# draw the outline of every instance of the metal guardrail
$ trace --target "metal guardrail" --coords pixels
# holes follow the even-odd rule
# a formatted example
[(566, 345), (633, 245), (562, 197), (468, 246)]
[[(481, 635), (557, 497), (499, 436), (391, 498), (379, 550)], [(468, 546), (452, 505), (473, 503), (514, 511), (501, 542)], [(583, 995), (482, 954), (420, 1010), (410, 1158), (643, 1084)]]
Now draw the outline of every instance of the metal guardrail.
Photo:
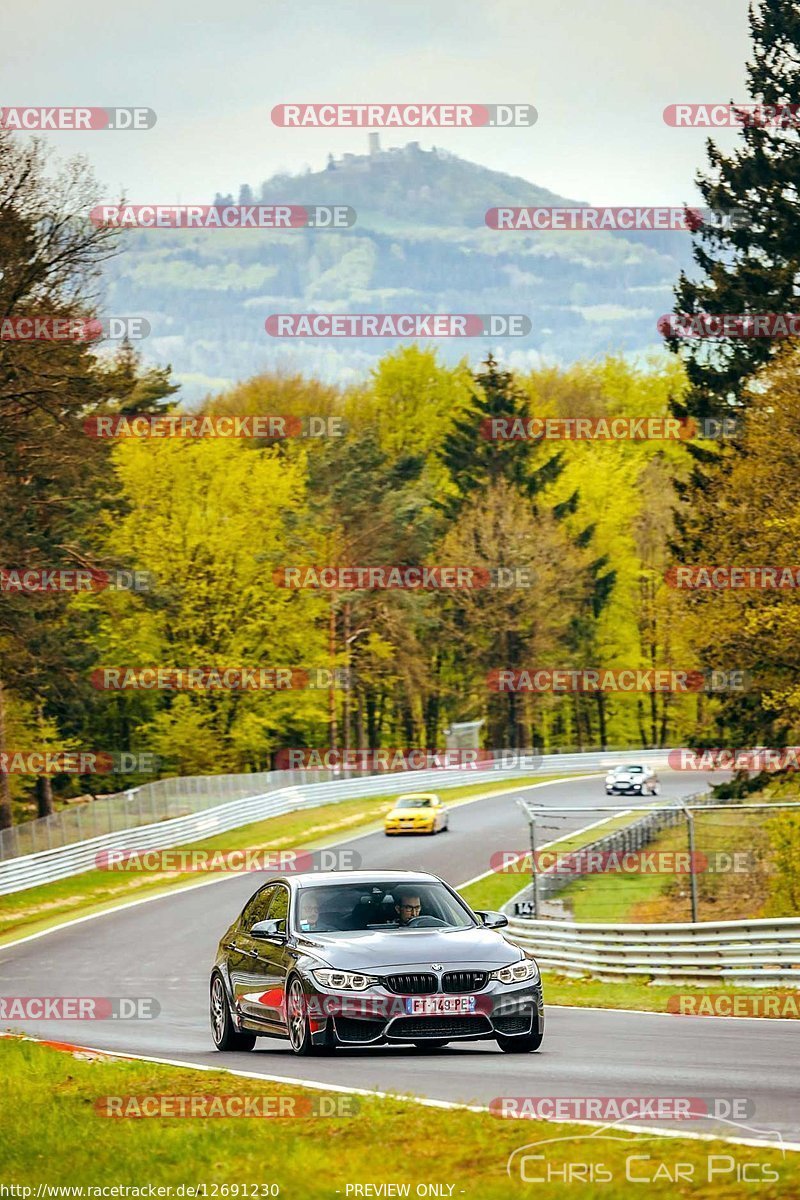
[[(365, 772), (337, 772), (321, 770), (283, 770), (249, 774), (175, 777), (157, 780), (127, 791), (66, 807), (46, 817), (23, 822), (0, 831), (0, 862), (81, 841), (209, 809), (233, 800), (263, 794), (289, 786), (365, 778)], [(596, 759), (603, 766), (625, 761), (666, 761), (668, 750), (654, 751), (609, 751), (571, 752), (531, 756), (531, 762), (521, 765), (532, 773), (557, 763), (559, 770), (569, 771)], [(512, 767), (480, 764), (480, 771), (513, 771)], [(439, 776), (451, 775), (451, 771), (439, 770)], [(408, 772), (410, 778), (417, 778), (418, 772)]]
[[(286, 772), (265, 772), (236, 775), (174, 777), (157, 780), (127, 791), (67, 806), (48, 816), (21, 823), (0, 831), (0, 862), (94, 838), (106, 833), (116, 832), (205, 810), (232, 800), (266, 792), (286, 785)], [(303, 775), (311, 782), (330, 777), (330, 773), (293, 772), (297, 782), (304, 782)]]
[[(94, 869), (99, 852), (110, 849), (156, 850), (178, 846), (290, 811), (363, 797), (429, 788), (442, 789), (506, 777), (512, 785), (515, 778), (536, 773), (590, 772), (624, 761), (666, 762), (668, 750), (620, 753), (599, 752), (538, 756), (535, 765), (511, 767), (481, 764), (478, 769), (443, 769), (330, 779), (319, 783), (319, 771), (281, 771), (264, 775), (192, 777), (163, 780), (127, 794), (129, 823), (69, 843), (0, 861), (0, 895), (15, 892)], [(147, 803), (136, 797), (138, 793), (161, 786), (167, 788), (168, 802), (187, 807), (183, 814), (139, 823), (134, 819), (140, 811), (148, 818)], [(250, 794), (224, 802), (225, 791), (228, 786), (239, 789), (250, 786)]]
[(800, 917), (687, 923), (643, 924), (598, 924), (551, 920), (509, 919), (509, 934), (517, 943), (532, 953), (541, 966), (571, 977), (592, 976), (608, 983), (622, 978), (648, 978), (659, 984), (737, 983), (758, 986), (780, 985), (800, 987)]

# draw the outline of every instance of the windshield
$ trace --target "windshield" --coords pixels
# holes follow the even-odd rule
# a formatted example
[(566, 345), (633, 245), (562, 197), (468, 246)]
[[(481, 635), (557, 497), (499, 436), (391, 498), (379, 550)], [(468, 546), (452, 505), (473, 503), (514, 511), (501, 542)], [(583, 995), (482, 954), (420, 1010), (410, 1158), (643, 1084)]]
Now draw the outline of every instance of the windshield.
[(639, 766), (632, 766), (624, 767), (625, 766), (616, 768), (616, 773), (640, 773), (643, 771), (643, 767)]
[(430, 798), (424, 797), (414, 797), (412, 798), (399, 798), (396, 804), (396, 808), (423, 808), (431, 806), (432, 802)]
[(402, 932), (408, 929), (458, 929), (474, 927), (476, 923), (464, 905), (441, 883), (405, 881), (394, 883), (340, 883), (303, 888), (298, 892), (293, 923), (298, 932), (343, 933), (372, 929)]

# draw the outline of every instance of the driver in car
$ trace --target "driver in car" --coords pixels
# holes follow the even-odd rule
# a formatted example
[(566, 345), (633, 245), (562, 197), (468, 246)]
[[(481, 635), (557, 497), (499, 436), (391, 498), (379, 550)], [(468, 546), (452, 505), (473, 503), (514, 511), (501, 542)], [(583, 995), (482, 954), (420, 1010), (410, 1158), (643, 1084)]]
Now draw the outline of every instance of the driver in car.
[(413, 920), (421, 915), (421, 900), (419, 894), (408, 892), (399, 892), (397, 898), (395, 905), (395, 910), (398, 915), (398, 921), (401, 926), (409, 925)]
[(308, 892), (301, 892), (300, 901), (300, 912), (299, 921), (300, 929), (305, 932), (330, 932), (332, 928), (325, 920), (321, 919), (319, 905), (317, 898), (313, 891)]

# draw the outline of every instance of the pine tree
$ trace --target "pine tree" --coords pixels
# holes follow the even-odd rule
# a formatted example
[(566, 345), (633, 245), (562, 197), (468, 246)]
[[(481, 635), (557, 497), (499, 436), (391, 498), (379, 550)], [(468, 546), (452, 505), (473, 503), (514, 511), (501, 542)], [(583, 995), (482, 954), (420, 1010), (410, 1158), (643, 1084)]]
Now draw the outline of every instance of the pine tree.
[(456, 517), (467, 499), (503, 480), (532, 500), (543, 488), (557, 479), (563, 467), (563, 453), (558, 451), (536, 468), (533, 464), (531, 442), (526, 440), (495, 440), (488, 436), (489, 422), (494, 418), (525, 421), (530, 415), (526, 399), (517, 386), (512, 373), (501, 369), (490, 352), (481, 370), (475, 376), (476, 387), (472, 406), (464, 415), (457, 418), (443, 442), (439, 457), (448, 472), (456, 490), (455, 494), (440, 500), (439, 505), (450, 519)]
[[(753, 41), (753, 60), (747, 66), (749, 94), (757, 105), (784, 107), (785, 117), (769, 122), (766, 118), (748, 120), (741, 130), (741, 141), (734, 152), (726, 156), (710, 138), (707, 147), (710, 172), (698, 175), (697, 182), (706, 204), (715, 213), (729, 213), (734, 219), (701, 223), (694, 233), (694, 258), (703, 276), (695, 281), (682, 272), (676, 291), (675, 312), (687, 314), (787, 313), (796, 310), (800, 280), (800, 202), (797, 189), (800, 173), (800, 8), (796, 0), (759, 0), (750, 7), (749, 19)], [(747, 401), (746, 386), (758, 368), (771, 358), (781, 340), (761, 337), (720, 340), (674, 337), (666, 339), (671, 350), (685, 354), (690, 387), (686, 411), (700, 420), (719, 417)]]

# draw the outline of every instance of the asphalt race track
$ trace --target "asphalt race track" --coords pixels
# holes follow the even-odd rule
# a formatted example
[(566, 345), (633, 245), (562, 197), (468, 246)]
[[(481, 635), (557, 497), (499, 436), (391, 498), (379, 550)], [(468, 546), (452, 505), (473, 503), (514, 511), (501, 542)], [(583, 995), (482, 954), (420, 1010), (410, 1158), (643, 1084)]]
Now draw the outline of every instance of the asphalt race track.
[[(222, 1055), (213, 1048), (208, 1025), (208, 977), (218, 938), (262, 879), (261, 875), (235, 875), (69, 926), (0, 951), (0, 991), (5, 996), (149, 996), (158, 999), (161, 1015), (150, 1021), (73, 1021), (13, 1023), (34, 1035), (103, 1048), (298, 1079), (483, 1105), (500, 1096), (635, 1096), (748, 1097), (756, 1108), (746, 1124), (681, 1123), (680, 1130), (716, 1130), (724, 1136), (800, 1142), (800, 1025), (791, 1021), (678, 1016), (592, 1009), (549, 1008), (543, 1049), (534, 1055), (505, 1055), (491, 1042), (457, 1044), (424, 1055), (413, 1048), (338, 1051), (332, 1058), (297, 1059), (286, 1042), (260, 1038), (254, 1052)], [(451, 832), (427, 838), (389, 837), (374, 832), (339, 844), (357, 851), (364, 867), (429, 869), (457, 886), (487, 871), (493, 851), (525, 848), (528, 832), (516, 799), (521, 795), (552, 804), (585, 805), (606, 803), (601, 777), (554, 782), (536, 789), (459, 805), (451, 811)], [(705, 781), (701, 776), (663, 772), (662, 799), (701, 791)], [(596, 821), (602, 813), (569, 814), (543, 840)]]

